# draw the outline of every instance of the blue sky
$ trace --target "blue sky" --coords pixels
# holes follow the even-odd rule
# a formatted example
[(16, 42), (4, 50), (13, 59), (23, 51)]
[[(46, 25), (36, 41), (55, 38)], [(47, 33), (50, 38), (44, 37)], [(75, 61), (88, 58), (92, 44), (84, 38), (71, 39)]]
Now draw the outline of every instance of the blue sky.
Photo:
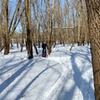
[[(9, 5), (11, 8), (10, 19), (11, 19), (15, 9), (16, 5), (18, 1), (19, 0), (9, 0)], [(16, 31), (21, 32), (22, 28), (21, 29), (21, 25), (20, 22), (16, 29)], [(65, 0), (61, 0), (61, 5), (64, 5), (65, 4)], [(52, 0), (49, 1), (52, 3)], [(32, 15), (33, 17), (33, 12)], [(54, 0), (56, 1), (58, 0)], [(23, 1), (24, 0), (22, 0), (22, 1)], [(70, 0), (69, 1), (70, 3)]]
[[(9, 5), (10, 11), (10, 15), (9, 20), (10, 18), (9, 22), (9, 24), (11, 20), (16, 7), (18, 0), (9, 0)], [(21, 32), (19, 31), (22, 30), (20, 23), (19, 24), (16, 29), (17, 32)]]

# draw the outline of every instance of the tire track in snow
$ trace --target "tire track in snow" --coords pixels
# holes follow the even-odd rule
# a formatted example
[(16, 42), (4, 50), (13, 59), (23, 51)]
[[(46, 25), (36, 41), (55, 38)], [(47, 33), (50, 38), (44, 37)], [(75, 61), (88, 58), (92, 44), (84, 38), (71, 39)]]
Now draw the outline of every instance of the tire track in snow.
[(50, 100), (56, 95), (57, 95), (63, 86), (64, 84), (64, 80), (68, 77), (69, 73), (68, 68), (65, 67), (62, 61), (66, 60), (65, 59), (65, 56), (64, 58), (62, 57), (63, 58), (57, 57), (56, 60), (55, 59), (55, 57), (50, 57), (47, 59), (55, 61), (56, 61), (60, 64), (61, 64), (63, 70), (61, 75), (51, 88), (46, 91), (42, 96), (41, 95), (39, 99), (36, 100)]

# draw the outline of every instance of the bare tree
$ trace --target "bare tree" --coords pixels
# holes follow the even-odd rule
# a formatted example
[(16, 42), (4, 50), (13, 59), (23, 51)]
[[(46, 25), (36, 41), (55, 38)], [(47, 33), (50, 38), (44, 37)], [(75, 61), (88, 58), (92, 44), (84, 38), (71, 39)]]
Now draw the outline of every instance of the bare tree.
[(32, 44), (32, 40), (31, 35), (32, 37), (31, 30), (31, 0), (24, 0), (25, 4), (25, 9), (26, 23), (26, 29), (27, 35), (26, 46), (28, 54), (28, 58), (30, 59), (33, 58), (33, 53)]
[(51, 54), (52, 43), (53, 45), (53, 38), (52, 40), (53, 36), (53, 34), (54, 30), (53, 32), (54, 22), (54, 8), (55, 0), (53, 0), (52, 7), (52, 8), (51, 21), (51, 27), (50, 40), (50, 49), (49, 47), (50, 51)]
[(47, 4), (48, 12), (48, 23), (47, 21), (48, 27), (48, 54), (50, 54), (50, 2), (51, 1), (47, 0)]
[(3, 1), (3, 5), (4, 3), (3, 8), (4, 22), (3, 26), (2, 24), (3, 28), (5, 28), (3, 35), (3, 46), (0, 50), (0, 52), (4, 49), (5, 50), (4, 54), (8, 54), (9, 50), (10, 49), (6, 50), (5, 49), (5, 48), (9, 48), (10, 41), (10, 37), (11, 38), (13, 34), (16, 29), (16, 27), (17, 27), (19, 23), (25, 8), (24, 7), (22, 11), (19, 15), (20, 3), (21, 5), (21, 0), (18, 0), (18, 2), (16, 6), (16, 8), (14, 12), (13, 16), (9, 25), (9, 29), (8, 26), (8, 16), (7, 18), (8, 14), (8, 1), (7, 0)]
[[(32, 3), (33, 5), (34, 16), (35, 16), (37, 23), (37, 26), (38, 26), (38, 47), (40, 48), (41, 36), (40, 36), (40, 24), (43, 16), (43, 14), (42, 14), (42, 0), (41, 0), (40, 12), (38, 11), (36, 12), (36, 9), (35, 9), (35, 2), (34, 1)], [(37, 8), (39, 10), (39, 4), (37, 5)], [(39, 20), (38, 20), (38, 17), (39, 17)], [(37, 15), (39, 15), (37, 16)], [(37, 14), (36, 13), (37, 13)], [(39, 14), (38, 14), (39, 13)]]
[(2, 46), (2, 15), (0, 13), (0, 50)]
[(5, 31), (3, 35), (3, 44), (5, 45), (4, 49), (4, 53), (5, 55), (9, 54), (9, 40), (8, 35), (9, 37), (8, 28), (8, 0), (4, 0), (3, 3), (3, 8), (4, 22), (4, 27)]
[(25, 15), (23, 13), (23, 17), (21, 19), (22, 33), (22, 37), (21, 42), (21, 53), (23, 51), (23, 47), (25, 34)]
[(95, 94), (95, 98), (96, 100), (100, 100), (100, 0), (85, 0), (86, 2), (88, 17), (88, 22), (90, 35), (91, 45), (92, 60), (93, 71), (94, 79)]

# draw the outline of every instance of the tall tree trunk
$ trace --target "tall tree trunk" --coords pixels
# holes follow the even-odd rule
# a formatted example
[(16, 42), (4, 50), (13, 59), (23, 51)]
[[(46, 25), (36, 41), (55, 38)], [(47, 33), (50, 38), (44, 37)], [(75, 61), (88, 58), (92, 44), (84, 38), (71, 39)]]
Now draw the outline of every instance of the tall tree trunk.
[(61, 38), (61, 33), (60, 29), (61, 31), (60, 25), (60, 21), (58, 21), (58, 37), (60, 44), (62, 44), (61, 42), (62, 36)]
[(38, 53), (38, 52), (35, 42), (36, 44), (36, 28), (35, 28), (33, 33), (32, 36), (33, 39), (32, 40), (36, 53), (37, 55)]
[(50, 54), (50, 7), (49, 0), (47, 0), (47, 4), (48, 12), (48, 24), (47, 22), (48, 26), (48, 39), (47, 43), (48, 47), (48, 54)]
[(17, 48), (19, 48), (19, 41), (20, 40), (16, 39), (17, 44)]
[(0, 50), (2, 46), (2, 16), (0, 14)]
[(53, 34), (54, 30), (53, 32), (54, 22), (54, 8), (55, 0), (53, 0), (52, 6), (52, 10), (51, 23), (51, 28), (50, 41), (50, 54), (51, 52), (53, 41)]
[(26, 46), (28, 54), (28, 58), (30, 59), (33, 58), (33, 53), (32, 44), (31, 31), (31, 0), (24, 0), (25, 2), (25, 7), (26, 21), (26, 29), (27, 35)]
[(0, 50), (2, 46), (1, 34), (0, 32)]
[[(73, 19), (74, 27), (75, 29), (75, 20), (74, 13), (74, 9), (72, 9)], [(72, 28), (73, 40), (73, 47), (74, 45), (74, 37), (75, 39), (74, 34), (75, 34), (73, 28)]]
[(23, 47), (24, 41), (24, 36), (25, 24), (22, 26), (22, 36), (21, 47), (21, 53), (23, 51)]
[(60, 16), (61, 18), (60, 9), (60, 1), (58, 1), (58, 17), (59, 15), (58, 24), (58, 37), (60, 44), (62, 44), (62, 40), (61, 31), (61, 26), (60, 28), (61, 21)]
[(21, 46), (21, 53), (23, 50), (24, 39), (23, 35), (24, 37), (24, 33), (22, 33), (22, 37)]
[(88, 17), (89, 30), (91, 38), (90, 36), (91, 44), (92, 61), (93, 70), (94, 80), (95, 94), (95, 96), (96, 100), (100, 100), (100, 0), (85, 0), (86, 2)]
[(11, 38), (11, 48), (13, 48), (13, 40)]
[(5, 55), (9, 54), (9, 40), (8, 27), (8, 0), (4, 0), (4, 17), (5, 29), (3, 41), (5, 43), (3, 43), (5, 47), (4, 48), (4, 53)]
[[(53, 49), (55, 47), (56, 43), (56, 32), (54, 28), (54, 43)], [(54, 22), (54, 26), (55, 28), (55, 20)], [(54, 16), (55, 18), (55, 15)]]
[(87, 39), (88, 29), (88, 25), (86, 23), (87, 28), (85, 34), (85, 40), (84, 38), (85, 44), (87, 43)]
[(78, 19), (78, 47), (80, 44), (80, 10), (79, 8)]
[(38, 53), (38, 51), (36, 46), (34, 42), (33, 44), (36, 52), (37, 55)]
[(40, 49), (40, 39), (41, 41), (40, 32), (40, 24), (39, 22), (38, 29), (38, 46)]

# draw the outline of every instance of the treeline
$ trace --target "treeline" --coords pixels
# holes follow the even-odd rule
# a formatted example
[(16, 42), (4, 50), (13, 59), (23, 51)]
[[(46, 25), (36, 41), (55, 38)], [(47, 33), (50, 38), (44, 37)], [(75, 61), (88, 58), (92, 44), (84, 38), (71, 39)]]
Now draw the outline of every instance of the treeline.
[[(38, 52), (36, 46), (37, 44), (39, 48), (40, 47), (40, 43), (44, 41), (46, 41), (48, 46), (48, 54), (50, 54), (52, 45), (56, 46), (56, 42), (57, 42), (64, 45), (67, 43), (72, 43), (74, 47), (74, 43), (78, 43), (78, 46), (83, 44), (83, 45), (87, 43), (89, 44), (90, 42), (89, 38), (89, 34), (87, 20), (86, 5), (84, 0), (83, 1), (77, 0), (71, 0), (70, 2), (67, 0), (50, 0), (52, 1), (46, 0), (24, 0), (24, 3), (22, 0), (18, 0), (15, 9), (11, 9), (10, 5), (12, 5), (12, 2), (8, 0), (1, 0), (0, 3), (1, 4), (0, 9), (0, 33), (0, 46), (1, 50), (3, 46), (4, 51), (4, 54), (9, 54), (9, 47), (14, 33), (16, 33), (15, 30), (19, 23), (22, 30), (21, 31), (22, 36), (19, 37), (22, 38), (16, 41), (19, 42), (21, 45), (21, 50), (22, 52), (23, 44), (23, 37), (26, 41), (27, 47), (29, 43), (29, 48), (32, 49), (32, 46), (31, 48), (32, 43), (35, 47), (35, 48), (38, 55)], [(32, 50), (31, 51), (29, 50), (28, 52), (31, 52), (31, 56), (32, 54)], [(17, 35), (16, 34), (16, 38), (17, 40)]]

